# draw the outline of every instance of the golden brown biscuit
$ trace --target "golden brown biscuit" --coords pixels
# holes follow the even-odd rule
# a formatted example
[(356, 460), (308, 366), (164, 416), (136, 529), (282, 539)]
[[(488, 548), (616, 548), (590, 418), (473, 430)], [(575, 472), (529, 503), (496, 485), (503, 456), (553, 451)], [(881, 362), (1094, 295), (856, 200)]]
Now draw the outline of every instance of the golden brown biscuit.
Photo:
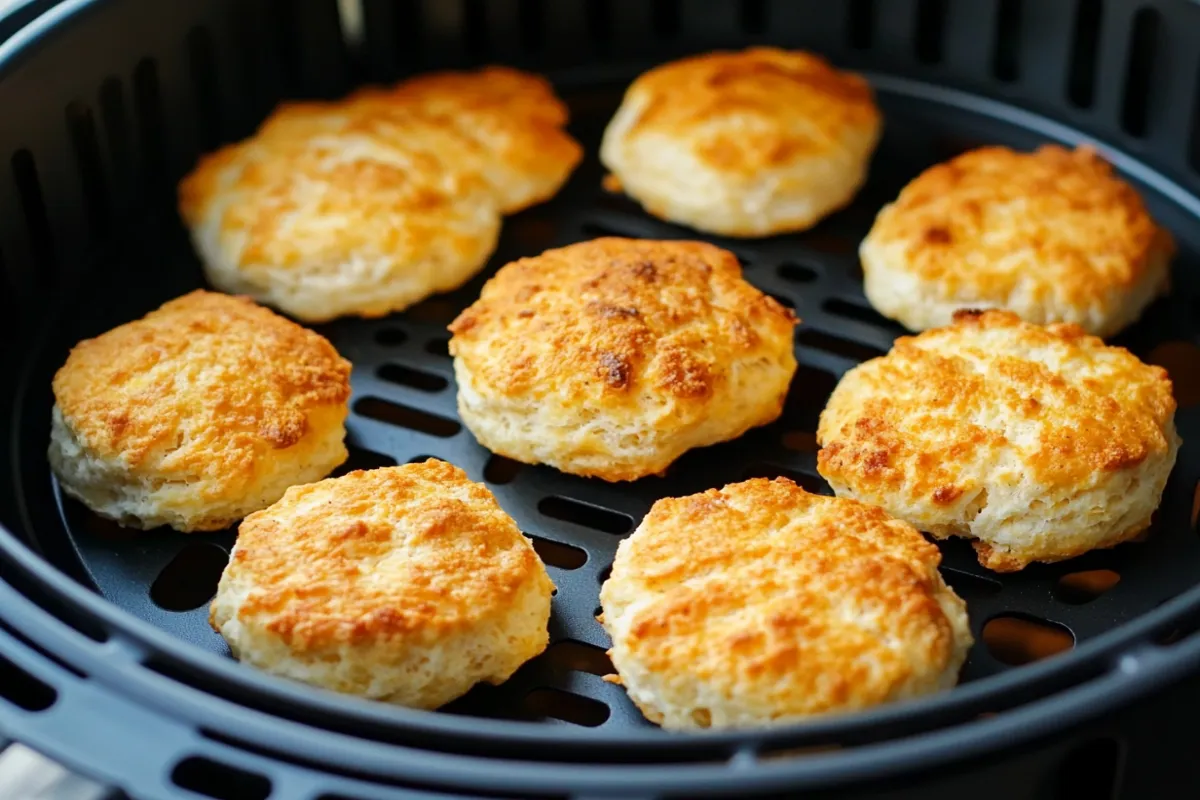
[(271, 673), (335, 691), (418, 708), (434, 709), (465, 693), (478, 682), (500, 683), (547, 645), (552, 584), (531, 545), (485, 486), (469, 481), (462, 469), (431, 459), (423, 463), (365, 471), (289, 489), (280, 502), (245, 519), (211, 607), (211, 622), (240, 660)]
[(755, 479), (690, 496), (657, 501), (637, 531), (620, 544), (610, 577), (602, 587), (603, 623), (613, 638), (611, 658), (632, 700), (650, 720), (670, 729), (742, 727), (792, 721), (812, 715), (849, 711), (951, 688), (972, 642), (964, 604), (939, 575), (940, 552), (913, 528), (874, 507), (851, 500), (812, 495), (782, 477), (775, 480)]
[(819, 470), (837, 493), (877, 505), (938, 538), (955, 535), (973, 538), (981, 564), (1001, 572), (1018, 570), (1035, 561), (1053, 562), (1132, 539), (1147, 529), (1175, 461), (1179, 440), (1173, 423), (1175, 405), (1168, 376), (1163, 368), (1145, 365), (1125, 349), (1108, 346), (1073, 325), (1040, 326), (1023, 322), (1010, 312), (958, 312), (953, 325), (897, 340), (891, 352), (847, 372), (833, 393), (818, 425)]
[(509, 264), (485, 285), (480, 299), (454, 320), (449, 348), (455, 360), (460, 418), (487, 449), (525, 463), (546, 463), (566, 472), (614, 481), (631, 480), (661, 472), (686, 450), (731, 439), (778, 418), (796, 363), (791, 346), (795, 315), (744, 281), (738, 260), (729, 252), (705, 243), (604, 238), (553, 250)]
[(554, 195), (582, 156), (579, 146), (563, 131), (566, 110), (543, 79), (512, 70), (490, 68), (472, 73), (447, 73), (421, 77), (392, 87), (363, 90), (341, 101), (291, 103), (279, 107), (252, 138), (206, 157), (180, 184), (180, 208), (213, 285), (226, 291), (246, 293), (306, 321), (322, 321), (343, 315), (378, 316), (402, 309), (431, 294), (456, 288), (476, 273), (494, 250), (502, 213), (518, 210)]
[(244, 299), (199, 290), (169, 302), (145, 317), (78, 344), (53, 379), (55, 399), (49, 459), (63, 490), (101, 515), (136, 528), (169, 525), (181, 531), (217, 530), (278, 500), (288, 486), (322, 478), (348, 457), (343, 443), (351, 367), (324, 338)]
[(1146, 306), (1167, 288), (1174, 247), (1171, 235), (1152, 220), (1136, 190), (1116, 176), (1110, 166), (1089, 146), (1070, 151), (1057, 146), (1045, 146), (1030, 154), (999, 147), (981, 148), (929, 169), (910, 183), (895, 202), (881, 211), (861, 250), (866, 295), (879, 312), (917, 331), (948, 324), (955, 310), (963, 308), (1003, 308), (1033, 323), (1071, 322), (1098, 336), (1112, 335), (1138, 318)]
[(600, 159), (616, 176), (624, 190), (655, 216), (703, 231), (731, 236), (754, 237), (808, 228), (824, 216), (848, 203), (861, 185), (880, 132), (880, 117), (869, 85), (860, 76), (832, 69), (822, 58), (805, 52), (758, 47), (736, 52), (716, 52), (672, 62), (645, 73), (631, 85), (604, 135)]

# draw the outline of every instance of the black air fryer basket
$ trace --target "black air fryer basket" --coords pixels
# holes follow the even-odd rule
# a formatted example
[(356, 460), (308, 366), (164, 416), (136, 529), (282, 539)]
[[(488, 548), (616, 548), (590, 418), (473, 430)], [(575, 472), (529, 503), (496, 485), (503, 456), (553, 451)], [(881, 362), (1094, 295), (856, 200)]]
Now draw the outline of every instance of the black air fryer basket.
[[(364, 0), (70, 0), (26, 3), (0, 24), (0, 682), (0, 744), (15, 739), (109, 788), (113, 797), (341, 800), (411, 797), (632, 798), (702, 797), (1165, 798), (1200, 796), (1200, 585), (1200, 495), (1200, 4), (1184, 0)], [(174, 185), (202, 152), (247, 135), (281, 98), (340, 96), (357, 84), (496, 61), (550, 75), (572, 109), (571, 131), (586, 145), (586, 159), (559, 197), (509, 219), (490, 267), (467, 287), (384, 320), (343, 320), (320, 329), (354, 365), (349, 469), (443, 457), (485, 482), (536, 544), (556, 584), (550, 648), (501, 687), (479, 687), (438, 714), (362, 702), (275, 679), (236, 664), (207, 622), (207, 607), (235, 534), (132, 533), (103, 522), (58, 492), (47, 465), (51, 377), (73, 343), (140, 316), (203, 281), (174, 207)], [(645, 722), (619, 687), (605, 682), (607, 638), (593, 616), (615, 547), (659, 496), (687, 494), (756, 475), (786, 475), (814, 491), (829, 491), (815, 472), (813, 430), (836, 378), (856, 363), (885, 352), (900, 329), (869, 309), (855, 251), (878, 209), (923, 168), (982, 143), (1029, 148), (1046, 141), (1095, 141), (1179, 239), (1172, 292), (1117, 342), (1169, 368), (1177, 382), (1183, 448), (1148, 540), (1007, 576), (986, 572), (963, 541), (943, 544), (945, 577), (967, 601), (976, 640), (958, 688), (942, 695), (806, 724), (741, 732), (667, 734)], [(498, 266), (516, 257), (604, 234), (660, 238), (703, 238), (655, 219), (599, 187), (598, 138), (629, 80), (644, 69), (679, 55), (756, 43), (808, 48), (869, 76), (877, 90), (887, 129), (866, 185), (852, 206), (805, 233), (761, 240), (713, 240), (738, 254), (749, 280), (797, 310), (799, 371), (783, 419), (733, 442), (686, 455), (664, 478), (613, 486), (490, 457), (457, 421), (445, 326)]]

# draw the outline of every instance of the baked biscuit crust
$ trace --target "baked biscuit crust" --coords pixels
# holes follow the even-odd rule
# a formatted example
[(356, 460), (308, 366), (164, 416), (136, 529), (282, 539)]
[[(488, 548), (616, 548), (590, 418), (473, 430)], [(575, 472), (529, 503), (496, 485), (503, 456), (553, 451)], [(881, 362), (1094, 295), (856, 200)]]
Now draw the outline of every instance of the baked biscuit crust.
[(710, 232), (734, 236), (758, 236), (807, 228), (826, 214), (848, 203), (864, 179), (867, 163), (879, 136), (880, 118), (869, 84), (856, 74), (837, 71), (819, 57), (805, 52), (758, 47), (736, 52), (717, 52), (683, 59), (653, 69), (634, 80), (603, 138), (601, 158), (627, 192), (656, 216)]
[(183, 530), (218, 530), (281, 497), (289, 474), (303, 481), (321, 478), (346, 458), (343, 423), (347, 414), (350, 366), (327, 340), (243, 298), (198, 290), (169, 302), (143, 318), (76, 345), (54, 378), (56, 440), (49, 455), (65, 490), (108, 517), (144, 494), (144, 517), (115, 515), (120, 522), (144, 527), (168, 523)]
[(1152, 219), (1135, 189), (1122, 180), (1092, 147), (1082, 146), (1072, 151), (1051, 144), (1027, 154), (1000, 147), (987, 147), (961, 155), (918, 176), (879, 215), (861, 250), (866, 294), (878, 311), (917, 331), (948, 324), (956, 308), (1003, 308), (1035, 323), (1073, 322), (1095, 335), (1109, 336), (1137, 319), (1146, 306), (1167, 289), (1170, 261), (1175, 251), (1172, 236)]
[(484, 485), (470, 481), (459, 467), (431, 459), (423, 463), (365, 471), (290, 489), (276, 505), (248, 517), (240, 527), (238, 540), (211, 607), (211, 621), (241, 660), (270, 672), (337, 691), (420, 708), (437, 708), (483, 681), (498, 684), (546, 646), (552, 584), (531, 545)]
[(818, 469), (838, 494), (878, 505), (938, 538), (954, 535), (973, 538), (982, 564), (998, 571), (1015, 571), (1034, 561), (1056, 562), (1138, 537), (1148, 527), (1180, 446), (1173, 422), (1175, 403), (1166, 370), (1144, 364), (1123, 348), (1111, 347), (1073, 325), (1039, 326), (1020, 321), (1011, 311), (959, 312), (951, 326), (896, 340), (892, 352), (849, 371), (834, 391), (820, 419)]
[(631, 480), (662, 471), (685, 450), (730, 439), (778, 417), (796, 364), (791, 346), (795, 315), (744, 281), (736, 257), (710, 244), (602, 238), (550, 251), (506, 265), (484, 288), (480, 298), (451, 324), (450, 352), (455, 358), (460, 416), (483, 445), (496, 452), (527, 463), (548, 463), (564, 471), (616, 481)]
[(205, 156), (179, 186), (179, 205), (212, 284), (226, 291), (247, 293), (305, 321), (318, 322), (349, 314), (372, 317), (403, 309), (431, 294), (456, 288), (480, 270), (495, 247), (502, 215), (552, 197), (581, 158), (581, 147), (563, 131), (567, 111), (544, 79), (505, 68), (487, 68), (473, 73), (442, 73), (416, 78), (389, 88), (366, 88), (340, 101), (287, 103), (279, 107), (250, 139)]
[(687, 497), (659, 500), (632, 537), (621, 543), (609, 578), (602, 589), (603, 623), (614, 641), (610, 655), (629, 694), (648, 719), (671, 729), (738, 727), (792, 721), (810, 715), (850, 711), (952, 687), (972, 641), (964, 604), (945, 584), (938, 571), (941, 553), (912, 527), (871, 506), (851, 500), (809, 494), (785, 478), (755, 479)]

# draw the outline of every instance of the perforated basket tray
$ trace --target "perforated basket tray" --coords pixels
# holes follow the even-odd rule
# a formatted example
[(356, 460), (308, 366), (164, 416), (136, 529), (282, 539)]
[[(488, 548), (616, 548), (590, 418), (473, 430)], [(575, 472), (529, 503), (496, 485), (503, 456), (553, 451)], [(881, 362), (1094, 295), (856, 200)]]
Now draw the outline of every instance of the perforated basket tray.
[[(0, 600), (0, 663), (23, 664), (31, 645), (58, 663), (13, 672), (68, 697), (78, 679), (146, 699), (177, 691), (221, 701), (216, 718), (202, 723), (186, 701), (172, 710), (163, 761), (178, 765), (199, 748), (170, 737), (204, 730), (206, 758), (245, 766), (246, 753), (265, 750), (252, 770), (289, 786), (279, 759), (302, 760), (319, 774), (338, 771), (321, 745), (344, 734), (461, 756), (469, 767), (430, 774), (400, 758), (392, 768), (422, 786), (443, 784), (515, 794), (671, 786), (681, 794), (743, 786), (742, 768), (757, 788), (839, 782), (886, 773), (921, 730), (947, 737), (925, 741), (924, 764), (1012, 743), (1026, 713), (1042, 725), (1084, 719), (1092, 700), (1126, 701), (1196, 667), (1200, 648), (1186, 633), (1199, 607), (1200, 546), (1192, 511), (1200, 457), (1185, 445), (1148, 540), (1003, 577), (983, 570), (965, 542), (942, 543), (945, 578), (967, 601), (976, 639), (958, 690), (936, 698), (783, 730), (711, 735), (682, 742), (649, 726), (617, 686), (604, 682), (607, 640), (596, 620), (599, 590), (617, 545), (658, 497), (688, 494), (752, 476), (786, 475), (812, 491), (829, 492), (814, 470), (816, 419), (839, 376), (856, 363), (885, 352), (901, 329), (874, 313), (863, 298), (856, 249), (878, 209), (922, 169), (979, 144), (1034, 145), (1100, 136), (1108, 154), (1180, 240), (1172, 293), (1116, 341), (1174, 371), (1180, 388), (1179, 428), (1185, 441), (1200, 441), (1196, 380), (1200, 286), (1197, 182), (1174, 111), (1161, 106), (1181, 94), (1163, 63), (1193, 55), (1174, 27), (1200, 18), (1189, 2), (1165, 2), (1135, 19), (1129, 2), (1104, 3), (1105, 25), (1096, 28), (1091, 4), (931, 2), (861, 3), (367, 3), (365, 66), (372, 78), (389, 79), (406, 69), (499, 59), (545, 67), (567, 100), (587, 158), (558, 198), (509, 219), (489, 268), (463, 289), (380, 321), (345, 320), (319, 328), (354, 365), (349, 462), (339, 471), (439, 457), (485, 481), (536, 545), (556, 584), (550, 648), (501, 687), (479, 687), (437, 716), (368, 705), (267, 679), (232, 663), (206, 612), (235, 533), (129, 532), (99, 519), (57, 492), (45, 461), (51, 376), (74, 342), (130, 320), (202, 283), (196, 259), (170, 207), (173, 182), (202, 150), (244, 134), (280, 96), (341, 93), (351, 75), (329, 2), (183, 4), (168, 14), (151, 3), (127, 0), (105, 4), (63, 3), (62, 22), (46, 22), (0, 52), (0, 105), (18, 98), (28, 118), (0, 132), (11, 172), (0, 175), (0, 247), (14, 327), (5, 356), (7, 427), (0, 431), (12, 468), (0, 495), (0, 520), (46, 562), (5, 534), (0, 545)], [(798, 311), (796, 350), (801, 365), (781, 419), (736, 441), (687, 454), (664, 477), (613, 485), (512, 463), (483, 450), (457, 420), (445, 326), (499, 266), (514, 258), (599, 235), (708, 239), (737, 253), (748, 280)], [(652, 219), (625, 198), (602, 191), (597, 141), (626, 84), (641, 68), (684, 51), (763, 40), (818, 47), (850, 66), (868, 69), (887, 123), (866, 187), (851, 206), (804, 234), (749, 241), (715, 239)], [(44, 642), (35, 623), (46, 610), (105, 641), (98, 646)], [(0, 701), (0, 719), (38, 743), (63, 726), (7, 715)], [(763, 760), (767, 752), (834, 744), (849, 749), (834, 756)], [(147, 49), (124, 65), (113, 62), (104, 35)], [(107, 63), (74, 68), (50, 60), (72, 50)], [(1072, 126), (982, 96), (983, 91), (1019, 101)], [(535, 728), (476, 717), (561, 723)], [(1110, 32), (1122, 18), (1133, 22), (1130, 37)], [(632, 766), (649, 760), (663, 768), (647, 776)], [(47, 562), (99, 596), (68, 585)], [(94, 723), (77, 703), (70, 707), (83, 727)], [(595, 774), (574, 764), (606, 762)], [(380, 767), (354, 766), (360, 780)], [(988, 41), (987, 59), (972, 48)]]

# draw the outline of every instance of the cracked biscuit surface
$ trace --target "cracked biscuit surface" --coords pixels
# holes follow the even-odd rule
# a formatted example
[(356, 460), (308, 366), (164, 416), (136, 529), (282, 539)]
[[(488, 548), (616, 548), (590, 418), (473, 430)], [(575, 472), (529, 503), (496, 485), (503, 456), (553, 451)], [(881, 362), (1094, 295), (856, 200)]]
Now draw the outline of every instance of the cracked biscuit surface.
[(865, 292), (874, 308), (915, 332), (950, 323), (954, 311), (963, 308), (997, 308), (1011, 310), (1027, 321), (1039, 323), (1071, 322), (1098, 336), (1110, 336), (1135, 321), (1152, 301), (1168, 289), (1170, 261), (1175, 251), (1172, 236), (1152, 219), (1139, 196), (1090, 146), (1069, 150), (1051, 144), (1027, 154), (1000, 147), (980, 148), (933, 167), (915, 179), (879, 215), (861, 247)]
[(354, 473), (290, 489), (278, 503), (245, 519), (211, 607), (210, 621), (240, 660), (273, 674), (334, 691), (417, 708), (436, 709), (482, 682), (498, 684), (547, 646), (552, 583), (531, 544), (484, 485), (470, 481), (461, 469), (433, 458), (425, 462)]
[(350, 366), (326, 339), (246, 299), (198, 290), (171, 301), (142, 318), (77, 344), (52, 382), (55, 398), (49, 459), (63, 489), (97, 513), (129, 526), (147, 529), (165, 524), (182, 531), (218, 530), (278, 500), (290, 485), (321, 479), (346, 459), (344, 422), (348, 412)]
[(838, 384), (820, 418), (818, 469), (838, 494), (869, 502), (937, 537), (962, 536), (973, 539), (981, 564), (997, 571), (1016, 571), (1035, 561), (1059, 561), (1136, 538), (1149, 527), (1181, 443), (1175, 429), (1171, 380), (1161, 367), (1146, 365), (1125, 349), (1108, 346), (1073, 324), (1033, 325), (1007, 311), (958, 312), (952, 325), (898, 340), (890, 353), (851, 369)]
[(870, 86), (861, 76), (836, 70), (818, 56), (806, 52), (757, 47), (737, 52), (715, 52), (671, 62), (646, 72), (631, 84), (605, 132), (599, 155), (625, 192), (655, 216), (706, 232), (739, 237), (755, 237), (805, 229), (850, 201), (865, 179), (868, 163), (880, 135), (881, 121)]
[(565, 472), (616, 481), (631, 480), (661, 472), (687, 450), (731, 439), (778, 418), (796, 365), (792, 343), (795, 315), (742, 279), (740, 264), (731, 253), (706, 243), (602, 238), (553, 250), (506, 265), (485, 285), (480, 298), (451, 324), (460, 417), (484, 447), (520, 462), (549, 464)]
[(670, 729), (727, 728), (784, 723), (819, 714), (842, 713), (951, 688), (972, 642), (965, 605), (939, 575), (940, 552), (912, 527), (871, 506), (853, 500), (813, 495), (782, 477), (776, 480), (754, 479), (686, 497), (658, 500), (635, 533), (620, 544), (609, 578), (602, 588), (603, 623), (613, 639), (611, 658), (628, 693), (648, 719)]

